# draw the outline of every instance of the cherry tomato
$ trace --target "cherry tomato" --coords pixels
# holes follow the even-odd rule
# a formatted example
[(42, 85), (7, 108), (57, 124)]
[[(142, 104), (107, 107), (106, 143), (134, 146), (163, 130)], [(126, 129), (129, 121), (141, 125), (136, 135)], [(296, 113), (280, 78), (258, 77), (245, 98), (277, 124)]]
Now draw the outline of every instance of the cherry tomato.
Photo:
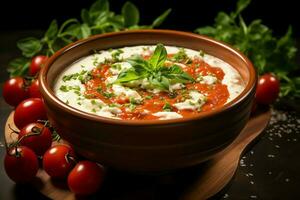
[(56, 145), (47, 150), (43, 157), (43, 167), (50, 177), (58, 179), (62, 179), (67, 177), (68, 174), (74, 166), (75, 164), (74, 160), (75, 156), (74, 152), (69, 146), (63, 145)]
[(24, 146), (20, 146), (16, 148), (11, 148), (8, 153), (8, 154), (5, 155), (4, 162), (4, 167), (6, 172), (10, 179), (17, 183), (22, 183), (27, 182), (33, 179), (35, 176), (39, 168), (38, 161), (36, 154), (29, 148)]
[(96, 163), (95, 162), (87, 161), (79, 161), (70, 173), (68, 177), (68, 183), (69, 189), (73, 192), (78, 195), (87, 195), (95, 193), (99, 189), (102, 184), (104, 176), (104, 168)]
[(31, 61), (31, 63), (29, 69), (29, 75), (34, 76), (38, 73), (45, 63), (47, 61), (48, 57), (43, 55), (40, 55), (33, 57)]
[(279, 81), (274, 75), (270, 74), (263, 74), (259, 79), (257, 88), (256, 93), (256, 100), (258, 104), (270, 104), (274, 102), (277, 98), (279, 94), (280, 89), (280, 85)]
[(38, 156), (42, 156), (51, 146), (52, 142), (52, 136), (50, 130), (42, 124), (40, 123), (30, 123), (22, 128), (18, 135), (18, 139), (20, 140), (21, 138), (20, 144), (24, 146), (26, 146), (32, 149)]
[(28, 90), (29, 92), (29, 96), (33, 98), (41, 98), (41, 94), (39, 88), (39, 82), (37, 79), (33, 81), (30, 86)]
[(47, 119), (46, 112), (42, 99), (38, 98), (29, 98), (23, 101), (16, 107), (14, 115), (14, 122), (16, 126), (20, 129), (21, 129), (26, 125), (30, 123), (36, 122), (38, 120), (43, 120)]
[(13, 77), (15, 78), (11, 78), (4, 83), (3, 90), (3, 95), (4, 99), (8, 104), (12, 106), (16, 106), (22, 101), (27, 98), (28, 98), (28, 92), (26, 87), (25, 80), (21, 77)]

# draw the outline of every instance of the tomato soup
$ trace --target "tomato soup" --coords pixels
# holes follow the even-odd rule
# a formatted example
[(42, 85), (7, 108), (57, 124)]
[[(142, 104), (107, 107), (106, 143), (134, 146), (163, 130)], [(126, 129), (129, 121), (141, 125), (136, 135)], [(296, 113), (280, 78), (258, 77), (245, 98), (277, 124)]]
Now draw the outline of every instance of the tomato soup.
[(237, 70), (225, 62), (200, 50), (198, 51), (185, 48), (157, 44), (150, 46), (136, 46), (97, 51), (93, 54), (83, 58), (70, 65), (60, 75), (56, 81), (54, 92), (59, 99), (69, 105), (83, 111), (104, 117), (128, 120), (163, 120), (181, 118), (196, 115), (202, 112), (208, 112), (223, 106), (234, 99), (242, 92), (245, 87), (243, 80)]

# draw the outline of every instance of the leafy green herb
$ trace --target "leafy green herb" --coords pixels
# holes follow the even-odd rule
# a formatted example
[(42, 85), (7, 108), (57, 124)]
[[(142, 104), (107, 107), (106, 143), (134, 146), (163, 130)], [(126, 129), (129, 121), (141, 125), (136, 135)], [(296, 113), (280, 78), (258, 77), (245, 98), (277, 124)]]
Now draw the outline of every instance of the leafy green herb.
[(120, 62), (121, 61), (120, 56), (123, 52), (124, 54), (123, 50), (119, 49), (116, 50), (111, 53), (112, 58), (112, 62)]
[(124, 17), (124, 25), (129, 27), (133, 26), (138, 25), (139, 21), (139, 11), (135, 5), (130, 2), (126, 2), (122, 8), (122, 14)]
[(107, 98), (112, 98), (110, 97), (116, 96), (114, 94), (106, 91), (102, 91), (104, 90), (100, 87), (99, 87), (95, 90), (102, 95)]
[(25, 75), (27, 73), (30, 63), (30, 59), (23, 57), (18, 57), (20, 58), (16, 58), (10, 62), (7, 69), (10, 74), (12, 77)]
[[(53, 20), (50, 24), (43, 37), (41, 38), (30, 37), (22, 39), (17, 43), (17, 47), (21, 50), (23, 57), (11, 62), (8, 69), (10, 76), (22, 76), (27, 74), (30, 61), (33, 56), (40, 54), (50, 56), (63, 47), (79, 39), (86, 38), (92, 35), (131, 29), (138, 29), (153, 28), (159, 26), (166, 18), (170, 13), (172, 9), (169, 9), (155, 19), (151, 25), (138, 25), (140, 17), (138, 8), (130, 2), (126, 2), (121, 9), (121, 14), (117, 14), (109, 9), (109, 0), (98, 0), (93, 3), (89, 9), (83, 9), (81, 12), (81, 18), (80, 20), (73, 18), (67, 20), (59, 26), (56, 20)], [(98, 63), (95, 58), (94, 65)]]
[(170, 103), (168, 102), (166, 102), (163, 107), (163, 110), (169, 112), (173, 111), (172, 110), (172, 107)]
[(69, 90), (69, 88), (65, 85), (61, 85), (61, 87), (59, 89), (64, 92), (68, 92)]
[(96, 103), (95, 99), (92, 99), (91, 102), (92, 105), (96, 105)]
[(86, 83), (93, 78), (92, 73), (91, 75), (91, 71), (90, 71), (85, 74), (80, 75), (78, 78), (78, 81), (79, 79), (81, 83), (84, 84)]
[(142, 104), (142, 100), (136, 99), (132, 97), (130, 97), (129, 100), (130, 104), (132, 104), (137, 105)]
[(27, 57), (31, 57), (38, 53), (42, 48), (42, 45), (39, 39), (33, 37), (30, 37), (22, 39), (17, 42), (17, 46), (22, 52), (23, 56)]
[(78, 86), (72, 86), (60, 85), (62, 86), (58, 89), (61, 90), (63, 92), (70, 92), (68, 91), (73, 90), (75, 94), (80, 95), (81, 95), (80, 91), (80, 87)]
[(144, 98), (148, 100), (149, 100), (153, 98), (153, 96), (149, 95), (148, 95)]
[(251, 0), (239, 0), (236, 7), (236, 11), (228, 14), (224, 12), (219, 12), (215, 19), (215, 22), (213, 26), (202, 27), (195, 30), (198, 33), (207, 35), (231, 44), (240, 50), (248, 56), (258, 70), (259, 74), (270, 72), (274, 73), (281, 81), (281, 89), (280, 96), (286, 96), (288, 95), (296, 97), (300, 97), (300, 88), (299, 77), (297, 77), (295, 71), (299, 70), (299, 66), (296, 65), (295, 58), (297, 50), (294, 39), (292, 37), (292, 28), (289, 27), (285, 35), (280, 38), (273, 36), (272, 30), (263, 24), (261, 20), (257, 19), (253, 21), (248, 25), (245, 22), (240, 13), (250, 4)]
[(102, 95), (107, 98), (110, 98), (114, 96), (114, 94), (112, 93), (106, 92), (102, 92)]
[(84, 84), (88, 81), (92, 79), (92, 74), (86, 70), (81, 70), (83, 71), (79, 72), (76, 73), (63, 76), (62, 80), (65, 82), (67, 81), (74, 80), (78, 80), (83, 84)]
[(68, 75), (64, 75), (62, 79), (64, 82), (72, 80), (74, 80), (78, 79), (79, 76), (84, 74), (88, 71), (84, 70), (83, 70), (79, 73), (70, 74)]
[(115, 83), (124, 84), (129, 82), (146, 78), (149, 81), (152, 88), (156, 88), (168, 91), (170, 84), (179, 83), (187, 83), (195, 81), (191, 76), (183, 71), (179, 66), (175, 65), (168, 67), (164, 65), (167, 58), (167, 52), (165, 48), (162, 44), (157, 44), (157, 45), (153, 54), (148, 61), (139, 56), (135, 56), (126, 60), (133, 66), (127, 70), (120, 73)]
[(184, 48), (180, 48), (178, 52), (176, 54), (175, 53), (171, 59), (174, 62), (178, 62), (188, 64), (190, 64), (192, 61), (188, 56), (186, 53)]

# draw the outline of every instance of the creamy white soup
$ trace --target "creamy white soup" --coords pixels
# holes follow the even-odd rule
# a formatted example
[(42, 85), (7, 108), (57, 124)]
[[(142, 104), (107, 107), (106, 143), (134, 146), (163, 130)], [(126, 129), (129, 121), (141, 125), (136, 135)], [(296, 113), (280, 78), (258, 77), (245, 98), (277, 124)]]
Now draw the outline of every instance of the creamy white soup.
[(102, 50), (81, 59), (68, 66), (58, 77), (53, 91), (60, 100), (73, 107), (82, 111), (105, 117), (111, 118), (131, 120), (163, 120), (181, 118), (195, 115), (202, 112), (208, 112), (223, 106), (238, 96), (243, 90), (245, 86), (243, 81), (237, 70), (225, 62), (200, 50), (198, 51), (172, 46), (166, 46), (160, 44), (151, 46), (139, 46), (127, 47), (116, 49)]

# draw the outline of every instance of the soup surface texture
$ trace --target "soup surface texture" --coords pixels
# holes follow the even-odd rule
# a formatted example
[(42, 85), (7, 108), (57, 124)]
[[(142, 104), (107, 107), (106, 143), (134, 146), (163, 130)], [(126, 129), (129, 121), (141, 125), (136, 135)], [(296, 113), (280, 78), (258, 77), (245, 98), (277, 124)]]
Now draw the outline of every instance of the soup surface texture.
[(159, 44), (150, 46), (135, 46), (116, 49), (104, 50), (98, 51), (73, 63), (62, 72), (57, 79), (54, 88), (54, 92), (59, 99), (70, 106), (83, 111), (104, 117), (131, 120), (163, 120), (181, 118), (195, 115), (201, 112), (207, 112), (223, 106), (238, 96), (243, 90), (245, 85), (238, 71), (227, 63), (202, 51), (197, 51), (189, 49)]

